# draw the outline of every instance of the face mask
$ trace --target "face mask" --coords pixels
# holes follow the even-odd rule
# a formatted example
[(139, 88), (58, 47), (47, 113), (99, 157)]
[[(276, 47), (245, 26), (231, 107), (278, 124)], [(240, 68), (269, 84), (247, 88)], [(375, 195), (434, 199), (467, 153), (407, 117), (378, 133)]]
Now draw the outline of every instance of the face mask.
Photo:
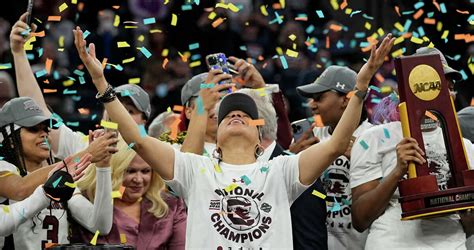
[(71, 184), (75, 182), (72, 177), (69, 173), (64, 171), (58, 170), (51, 175), (43, 186), (43, 188), (48, 197), (56, 201), (61, 202), (67, 202), (72, 196), (75, 188), (71, 187), (65, 184)]

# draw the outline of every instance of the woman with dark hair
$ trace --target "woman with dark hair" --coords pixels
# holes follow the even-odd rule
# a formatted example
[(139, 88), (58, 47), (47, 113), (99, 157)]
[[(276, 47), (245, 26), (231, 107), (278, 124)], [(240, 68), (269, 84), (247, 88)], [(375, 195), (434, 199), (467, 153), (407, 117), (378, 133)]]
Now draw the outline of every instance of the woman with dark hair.
[[(0, 141), (3, 145), (0, 149), (0, 153), (4, 160), (0, 161), (0, 202), (7, 204), (13, 204), (26, 198), (21, 196), (28, 196), (41, 184), (45, 182), (52, 167), (45, 167), (51, 159), (49, 140), (49, 131), (48, 124), (53, 121), (44, 115), (40, 108), (31, 98), (25, 97), (11, 99), (5, 104), (0, 113), (4, 124), (0, 129)], [(17, 226), (12, 236), (6, 238), (5, 246), (12, 247), (16, 249), (40, 249), (45, 247), (47, 243), (69, 243), (68, 232), (69, 220), (73, 218), (92, 233), (98, 231), (102, 234), (107, 234), (110, 230), (112, 221), (111, 186), (110, 167), (108, 167), (110, 155), (97, 164), (97, 189), (95, 201), (93, 205), (75, 189), (72, 199), (66, 202), (62, 198), (63, 193), (59, 192), (56, 197), (52, 197), (49, 206)], [(80, 164), (79, 174), (90, 162), (90, 155)], [(51, 184), (53, 188), (57, 188), (60, 183), (64, 182), (63, 177), (59, 177)], [(68, 172), (74, 177), (76, 173), (75, 164), (69, 164)], [(71, 188), (76, 188), (72, 177), (67, 185)], [(28, 194), (18, 193), (19, 189)], [(1, 239), (0, 245), (4, 245)]]
[[(358, 125), (363, 101), (368, 89), (369, 81), (391, 49), (393, 42), (389, 34), (377, 49), (373, 46), (371, 56), (358, 75), (354, 97), (349, 102), (347, 108), (329, 140), (315, 145), (296, 155), (277, 157), (270, 161), (256, 161), (257, 157), (263, 153), (259, 133), (259, 127), (251, 124), (258, 118), (258, 110), (252, 98), (242, 93), (233, 93), (225, 96), (219, 107), (217, 122), (218, 126), (215, 159), (190, 153), (181, 153), (168, 144), (148, 136), (141, 136), (138, 128), (116, 97), (112, 87), (106, 81), (100, 61), (95, 57), (95, 46), (91, 43), (87, 52), (82, 32), (78, 26), (74, 31), (76, 48), (98, 91), (98, 98), (104, 105), (111, 119), (119, 124), (120, 133), (127, 143), (134, 143), (133, 149), (187, 202), (189, 212), (186, 235), (186, 247), (205, 249), (233, 247), (292, 248), (292, 238), (290, 212), (290, 205), (301, 193), (319, 177), (326, 167), (347, 149), (350, 137)], [(208, 94), (218, 97), (220, 92), (207, 88), (202, 94)], [(193, 116), (208, 115), (206, 111), (194, 109)]]

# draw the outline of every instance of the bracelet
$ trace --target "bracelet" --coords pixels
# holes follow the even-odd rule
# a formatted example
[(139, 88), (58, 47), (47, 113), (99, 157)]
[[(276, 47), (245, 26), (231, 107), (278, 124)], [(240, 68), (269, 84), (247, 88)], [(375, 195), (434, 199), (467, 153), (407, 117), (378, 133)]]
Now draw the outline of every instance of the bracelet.
[(108, 103), (116, 99), (116, 93), (112, 86), (109, 84), (103, 94), (100, 94), (99, 91), (96, 95), (96, 99), (100, 102), (103, 103)]
[(369, 94), (370, 89), (368, 89), (365, 91), (359, 90), (356, 86), (354, 95), (361, 99), (362, 101), (366, 101), (368, 97), (368, 92)]

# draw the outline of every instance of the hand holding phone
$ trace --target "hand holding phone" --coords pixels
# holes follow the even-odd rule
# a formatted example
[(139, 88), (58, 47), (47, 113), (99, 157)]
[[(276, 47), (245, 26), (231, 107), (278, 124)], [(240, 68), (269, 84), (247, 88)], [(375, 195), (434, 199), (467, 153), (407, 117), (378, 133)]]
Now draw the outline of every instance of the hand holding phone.
[(31, 24), (32, 17), (32, 13), (34, 2), (34, 0), (29, 0), (28, 3), (27, 9), (28, 15), (26, 17), (26, 23), (29, 27)]
[(318, 137), (314, 136), (312, 129), (312, 124), (309, 120), (305, 119), (297, 121), (296, 121), (292, 123), (291, 124), (293, 135), (294, 140), (290, 146), (289, 151), (295, 154), (296, 154), (308, 148), (312, 145), (317, 143), (320, 141)]
[[(307, 119), (303, 119), (291, 123), (291, 127), (293, 132), (293, 137), (295, 142), (299, 140), (303, 134), (311, 128), (311, 122)], [(314, 135), (311, 131), (310, 136), (310, 137), (314, 137)]]

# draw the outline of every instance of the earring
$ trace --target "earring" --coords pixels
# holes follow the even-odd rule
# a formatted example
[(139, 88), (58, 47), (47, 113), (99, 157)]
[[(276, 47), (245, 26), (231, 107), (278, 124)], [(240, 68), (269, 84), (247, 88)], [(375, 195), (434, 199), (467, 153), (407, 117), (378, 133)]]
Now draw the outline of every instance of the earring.
[(264, 151), (263, 145), (262, 147), (260, 144), (257, 144), (255, 148), (255, 154), (256, 158), (257, 158), (263, 155)]
[(212, 154), (213, 157), (219, 160), (222, 160), (222, 156), (221, 151), (219, 148), (215, 148)]

